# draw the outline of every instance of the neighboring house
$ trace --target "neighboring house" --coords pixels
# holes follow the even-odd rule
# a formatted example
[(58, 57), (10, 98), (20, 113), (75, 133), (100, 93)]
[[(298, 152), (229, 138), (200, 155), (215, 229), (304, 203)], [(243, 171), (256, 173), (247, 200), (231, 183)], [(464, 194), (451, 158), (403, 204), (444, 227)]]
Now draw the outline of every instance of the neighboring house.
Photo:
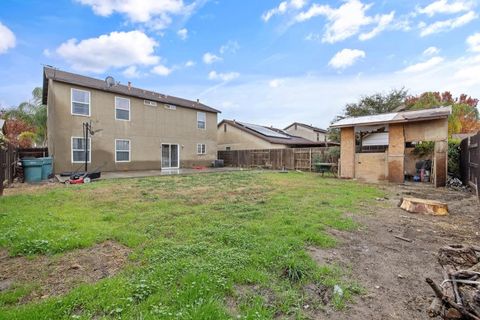
[(295, 136), (288, 133), (283, 130), (275, 128), (229, 120), (222, 120), (218, 125), (218, 150), (240, 150), (263, 149), (277, 149), (299, 147), (311, 147), (324, 146), (325, 142), (314, 142), (301, 137)]
[[(49, 154), (54, 158), (54, 173), (81, 169), (85, 159), (85, 149), (88, 144), (88, 160), (90, 169), (100, 168), (104, 171), (164, 169), (208, 165), (217, 158), (216, 124), (219, 111), (200, 103), (137, 88), (127, 85), (117, 84), (113, 81), (104, 81), (47, 67), (44, 69), (43, 92), (43, 103), (47, 105), (48, 114), (47, 129)], [(91, 122), (95, 134), (85, 143), (83, 128), (84, 122)]]
[[(382, 114), (369, 116), (346, 118), (335, 122), (331, 127), (341, 129), (340, 176), (344, 178), (354, 178), (367, 181), (378, 181), (385, 180), (396, 183), (403, 183), (407, 177), (418, 174), (416, 164), (420, 160), (431, 160), (434, 164), (428, 170), (429, 181), (434, 183), (436, 187), (445, 186), (447, 177), (448, 118), (451, 113), (451, 107), (440, 107), (440, 108)], [(413, 154), (413, 147), (417, 142), (430, 141), (434, 142), (434, 153), (421, 159)], [(383, 147), (376, 150), (369, 148), (358, 148), (362, 143), (371, 146)], [(365, 138), (362, 142), (357, 137), (361, 135)]]
[(290, 134), (297, 136), (302, 137), (311, 141), (318, 142), (324, 142), (328, 141), (327, 130), (301, 123), (295, 122), (283, 129)]

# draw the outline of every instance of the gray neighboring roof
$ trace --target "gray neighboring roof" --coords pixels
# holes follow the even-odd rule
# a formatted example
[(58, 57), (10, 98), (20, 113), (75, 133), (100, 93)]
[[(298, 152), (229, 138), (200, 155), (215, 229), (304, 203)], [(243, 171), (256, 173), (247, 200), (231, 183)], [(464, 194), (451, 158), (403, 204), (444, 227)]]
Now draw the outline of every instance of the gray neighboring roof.
[(121, 84), (111, 87), (107, 87), (105, 82), (106, 81), (59, 70), (48, 67), (44, 67), (43, 98), (42, 104), (47, 104), (48, 90), (48, 80), (51, 79), (55, 81), (66, 83), (99, 90), (107, 92), (119, 94), (157, 102), (167, 104), (203, 111), (216, 113), (220, 113), (220, 111), (198, 102), (154, 92), (133, 87), (129, 87)]
[(450, 115), (452, 111), (450, 106), (448, 107), (442, 107), (430, 109), (419, 110), (400, 112), (390, 113), (358, 117), (353, 117), (342, 119), (332, 124), (331, 127), (333, 128), (350, 127), (358, 125), (372, 125), (379, 124), (400, 123), (422, 121), (446, 118)]
[(295, 122), (290, 125), (284, 128), (286, 129), (283, 130), (286, 130), (291, 127), (295, 125), (301, 126), (314, 131), (317, 132), (323, 133), (327, 133), (328, 131), (324, 129), (310, 125), (305, 124), (303, 123)]
[[(285, 138), (268, 136), (260, 133), (260, 132), (250, 129), (249, 126), (259, 126), (230, 120), (223, 120), (216, 126), (219, 127), (225, 123), (226, 123), (239, 129), (262, 139), (273, 144), (279, 144), (301, 146), (303, 145), (308, 146), (324, 146), (326, 142), (316, 142), (308, 140), (304, 138), (291, 135), (280, 129), (264, 126), (260, 126), (260, 127), (273, 131), (280, 133), (285, 136)], [(336, 143), (327, 143), (332, 145)]]

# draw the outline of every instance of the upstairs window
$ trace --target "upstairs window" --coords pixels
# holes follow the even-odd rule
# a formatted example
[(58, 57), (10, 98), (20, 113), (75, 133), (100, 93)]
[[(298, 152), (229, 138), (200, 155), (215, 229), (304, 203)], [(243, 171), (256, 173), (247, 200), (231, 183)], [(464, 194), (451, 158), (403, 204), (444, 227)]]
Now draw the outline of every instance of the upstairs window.
[(130, 144), (130, 140), (122, 139), (116, 139), (115, 142), (115, 161), (118, 162), (130, 162), (130, 157), (131, 151)]
[(129, 121), (130, 119), (130, 99), (118, 97), (115, 97), (115, 118), (116, 120), (120, 120)]
[(88, 91), (81, 90), (72, 88), (71, 91), (71, 111), (72, 115), (89, 116), (90, 116), (90, 92)]
[(206, 129), (206, 113), (204, 112), (197, 112), (197, 128), (200, 129)]
[(85, 161), (86, 156), (87, 156), (88, 160), (87, 161), (89, 164), (91, 161), (91, 140), (89, 137), (88, 142), (88, 148), (87, 155), (85, 152), (86, 149), (85, 138), (77, 137), (72, 137), (71, 143), (72, 157), (72, 163), (84, 163)]
[(206, 145), (204, 144), (197, 144), (197, 154), (201, 155), (206, 154)]

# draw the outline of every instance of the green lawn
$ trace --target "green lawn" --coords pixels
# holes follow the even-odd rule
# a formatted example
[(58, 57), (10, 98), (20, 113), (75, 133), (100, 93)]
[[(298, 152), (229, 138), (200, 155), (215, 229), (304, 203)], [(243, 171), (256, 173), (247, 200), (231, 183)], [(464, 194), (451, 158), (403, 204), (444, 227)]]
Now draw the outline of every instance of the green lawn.
[(344, 281), (343, 271), (333, 267), (317, 265), (305, 251), (306, 246), (331, 247), (336, 245), (335, 239), (327, 233), (329, 229), (352, 230), (357, 227), (352, 220), (343, 216), (344, 212), (357, 212), (360, 204), (371, 201), (382, 194), (378, 189), (348, 181), (320, 177), (314, 174), (284, 173), (233, 172), (227, 173), (101, 181), (86, 185), (53, 188), (37, 192), (0, 198), (0, 246), (9, 250), (10, 255), (58, 255), (77, 248), (85, 248), (109, 239), (115, 240), (131, 248), (130, 262), (119, 274), (91, 285), (84, 285), (74, 288), (66, 295), (21, 305), (17, 302), (36, 284), (22, 284), (14, 290), (0, 292), (0, 319), (85, 319), (96, 318), (151, 319), (265, 319), (277, 317), (304, 318), (305, 286), (311, 284), (329, 286), (340, 285), (344, 292), (343, 297), (334, 297), (331, 304), (340, 309), (359, 288), (352, 281)]

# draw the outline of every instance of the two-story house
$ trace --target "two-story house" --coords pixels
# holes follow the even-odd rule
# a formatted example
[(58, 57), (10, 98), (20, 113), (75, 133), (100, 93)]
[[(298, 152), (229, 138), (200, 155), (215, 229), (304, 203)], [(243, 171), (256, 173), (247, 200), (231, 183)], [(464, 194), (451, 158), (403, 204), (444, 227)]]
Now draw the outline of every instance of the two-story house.
[[(196, 101), (192, 101), (133, 87), (129, 84), (123, 85), (110, 81), (105, 81), (46, 67), (44, 71), (43, 86), (43, 103), (48, 106), (47, 129), (49, 155), (54, 157), (54, 173), (80, 170), (86, 158), (91, 169), (100, 168), (104, 171), (168, 169), (197, 166), (208, 166), (217, 156), (217, 115), (220, 111)], [(86, 142), (83, 126), (86, 122), (91, 123), (94, 134)]]
[(283, 129), (290, 134), (302, 137), (311, 141), (318, 142), (328, 142), (328, 134), (327, 130), (298, 122), (295, 122)]

